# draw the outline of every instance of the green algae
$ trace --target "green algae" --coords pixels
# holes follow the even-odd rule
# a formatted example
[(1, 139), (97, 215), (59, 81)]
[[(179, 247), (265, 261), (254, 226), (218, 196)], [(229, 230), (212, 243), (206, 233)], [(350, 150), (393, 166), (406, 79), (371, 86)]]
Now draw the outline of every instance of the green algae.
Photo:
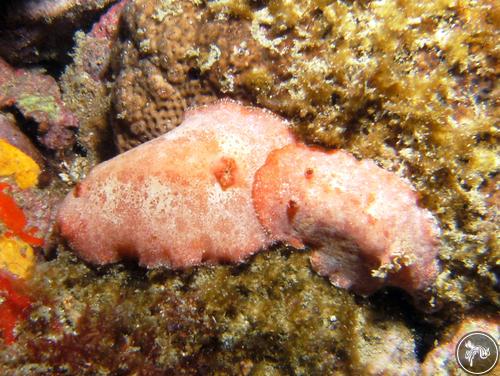
[(262, 253), (245, 265), (202, 267), (180, 273), (163, 270), (145, 270), (123, 265), (94, 269), (87, 266), (60, 246), (58, 257), (52, 261), (40, 264), (31, 283), (36, 303), (28, 319), (18, 331), (17, 343), (0, 352), (0, 372), (11, 375), (57, 375), (65, 373), (83, 375), (107, 375), (136, 374), (146, 375), (249, 374), (303, 375), (348, 374), (350, 369), (361, 370), (377, 361), (360, 357), (361, 348), (369, 349), (389, 332), (398, 332), (397, 342), (387, 342), (401, 360), (397, 364), (399, 368), (413, 370), (417, 365), (414, 353), (413, 336), (403, 320), (396, 315), (377, 313), (367, 301), (356, 299), (345, 291), (334, 288), (310, 269), (307, 252), (295, 252), (282, 248)]
[(54, 97), (50, 96), (28, 95), (23, 95), (17, 99), (17, 104), (25, 111), (29, 113), (40, 111), (48, 114), (49, 119), (53, 121), (57, 121), (60, 115), (60, 110), (59, 106), (56, 102)]

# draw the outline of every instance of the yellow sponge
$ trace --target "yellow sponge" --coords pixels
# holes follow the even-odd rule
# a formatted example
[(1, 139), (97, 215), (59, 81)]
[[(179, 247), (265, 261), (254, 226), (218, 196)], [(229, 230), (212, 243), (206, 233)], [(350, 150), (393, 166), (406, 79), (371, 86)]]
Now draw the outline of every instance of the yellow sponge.
[(35, 260), (34, 252), (30, 245), (20, 240), (8, 238), (4, 236), (0, 238), (0, 269), (4, 269), (21, 278), (27, 278), (31, 273)]
[(4, 140), (0, 139), (0, 176), (9, 176), (13, 175), (18, 186), (23, 189), (31, 187), (37, 184), (40, 172), (40, 168), (34, 160), (30, 157), (15, 147), (11, 145)]

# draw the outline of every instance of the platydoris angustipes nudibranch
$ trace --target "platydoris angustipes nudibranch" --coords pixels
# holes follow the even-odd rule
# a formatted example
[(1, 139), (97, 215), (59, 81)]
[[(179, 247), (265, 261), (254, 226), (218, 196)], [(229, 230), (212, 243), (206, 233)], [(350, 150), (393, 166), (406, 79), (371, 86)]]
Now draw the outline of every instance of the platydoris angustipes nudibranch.
[(280, 241), (298, 248), (308, 244), (315, 249), (311, 257), (313, 268), (330, 279), (335, 285), (362, 293), (370, 293), (385, 284), (401, 287), (412, 293), (425, 288), (435, 280), (439, 232), (436, 222), (430, 212), (418, 206), (415, 193), (410, 184), (370, 161), (359, 161), (343, 150), (328, 151), (298, 143), (287, 122), (266, 110), (244, 106), (230, 100), (224, 100), (188, 111), (182, 124), (166, 134), (96, 166), (84, 180), (77, 184), (62, 203), (57, 220), (60, 233), (74, 250), (86, 261), (97, 264), (107, 264), (126, 258), (135, 258), (142, 266), (180, 269), (197, 265), (224, 262), (240, 263), (249, 256)]

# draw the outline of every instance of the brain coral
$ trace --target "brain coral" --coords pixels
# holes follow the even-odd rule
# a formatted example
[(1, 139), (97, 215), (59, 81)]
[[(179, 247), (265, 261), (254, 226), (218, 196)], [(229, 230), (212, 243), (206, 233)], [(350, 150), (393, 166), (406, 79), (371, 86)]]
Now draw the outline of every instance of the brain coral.
[(418, 190), (421, 203), (438, 215), (442, 224), (444, 245), (440, 255), (445, 267), (439, 279), (439, 298), (466, 307), (484, 300), (500, 305), (494, 286), (499, 282), (494, 270), (499, 261), (498, 226), (498, 205), (490, 198), (498, 189), (498, 113), (495, 109), (499, 91), (495, 85), (498, 56), (497, 41), (500, 22), (492, 1), (440, 1), (398, 2), (393, 0), (356, 2), (307, 0), (258, 2), (248, 0), (198, 1), (135, 0), (125, 8), (123, 27), (112, 65), (117, 76), (113, 99), (116, 116), (114, 126), (118, 147), (124, 150), (154, 137), (179, 124), (184, 109), (191, 104), (204, 103), (221, 94), (261, 105), (286, 116), (305, 140), (346, 149), (358, 157), (369, 158), (411, 180)]
[(368, 294), (387, 284), (400, 287), (413, 294), (427, 289), (435, 280), (437, 272), (436, 258), (439, 232), (431, 214), (417, 206), (415, 194), (407, 183), (370, 161), (359, 161), (344, 151), (327, 152), (296, 143), (286, 122), (265, 111), (228, 101), (220, 102), (191, 110), (179, 127), (160, 137), (99, 165), (66, 198), (57, 217), (61, 233), (84, 259), (101, 265), (128, 257), (137, 258), (141, 264), (151, 267), (164, 265), (178, 269), (204, 263), (239, 262), (274, 243), (281, 242), (301, 248), (307, 243), (319, 249), (312, 258), (313, 267), (337, 286)]

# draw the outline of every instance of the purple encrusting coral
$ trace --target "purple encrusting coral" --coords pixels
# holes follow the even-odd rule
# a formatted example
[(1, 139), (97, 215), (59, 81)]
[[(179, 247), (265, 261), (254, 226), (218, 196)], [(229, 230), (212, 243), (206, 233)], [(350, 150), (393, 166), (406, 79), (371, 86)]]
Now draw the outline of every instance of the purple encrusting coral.
[(102, 76), (106, 73), (108, 66), (102, 62), (109, 62), (109, 57), (113, 42), (117, 35), (119, 18), (122, 11), (128, 0), (121, 0), (110, 8), (106, 13), (101, 16), (98, 22), (94, 24), (91, 30), (86, 36), (87, 38), (92, 40), (94, 48), (89, 48), (84, 56), (82, 56), (85, 71), (96, 81), (102, 80)]

